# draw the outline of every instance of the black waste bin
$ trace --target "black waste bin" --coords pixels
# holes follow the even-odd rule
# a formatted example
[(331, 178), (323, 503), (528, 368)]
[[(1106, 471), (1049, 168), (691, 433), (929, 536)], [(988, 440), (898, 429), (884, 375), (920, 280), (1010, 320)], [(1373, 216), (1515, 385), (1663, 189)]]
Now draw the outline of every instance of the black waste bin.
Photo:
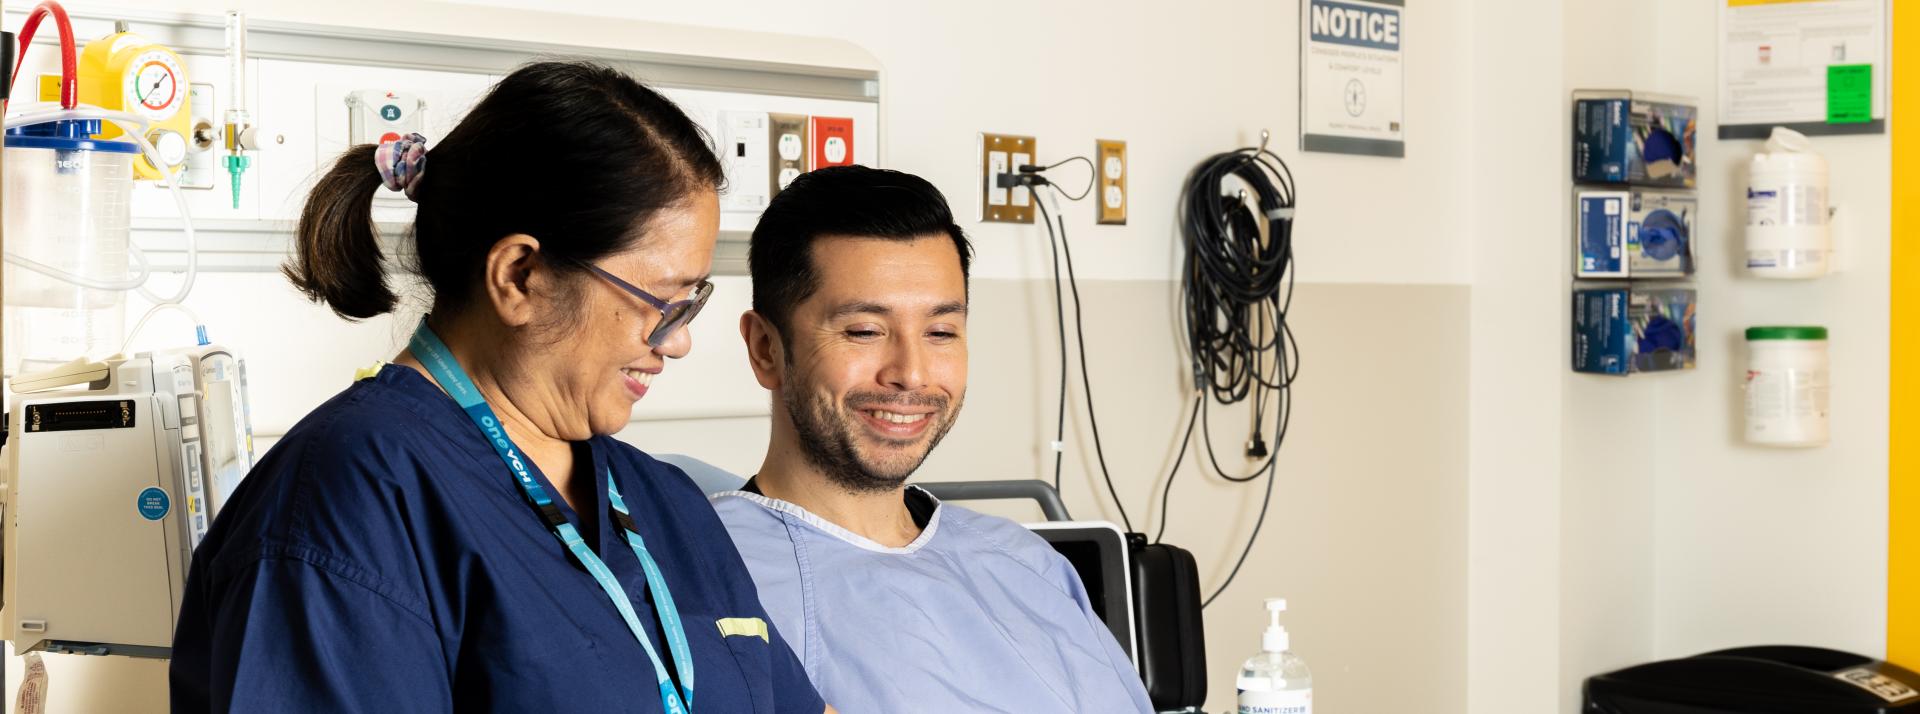
[(1765, 646), (1732, 649), (1641, 665), (1589, 678), (1583, 686), (1585, 714), (1920, 714), (1920, 674), (1889, 663), (1846, 652), (1801, 646)]

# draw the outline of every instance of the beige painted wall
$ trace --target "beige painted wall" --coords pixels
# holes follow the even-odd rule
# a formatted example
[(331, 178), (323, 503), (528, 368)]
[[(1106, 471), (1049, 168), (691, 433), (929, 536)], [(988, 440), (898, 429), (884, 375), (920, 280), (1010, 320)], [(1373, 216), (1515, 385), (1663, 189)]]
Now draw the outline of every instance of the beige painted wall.
[[(1207, 611), (1211, 710), (1231, 709), (1231, 675), (1238, 662), (1258, 649), (1262, 597), (1287, 596), (1295, 647), (1316, 666), (1317, 703), (1333, 711), (1385, 711), (1399, 695), (1377, 685), (1380, 671), (1406, 677), (1391, 690), (1424, 692), (1430, 712), (1465, 711), (1464, 664), (1457, 656), (1465, 633), (1465, 385), (1453, 376), (1465, 370), (1465, 334), (1456, 327), (1465, 311), (1466, 290), (1448, 287), (1310, 285), (1301, 287), (1293, 314), (1304, 361), (1268, 523), (1234, 586)], [(1148, 523), (1148, 494), (1156, 493), (1177, 444), (1187, 393), (1173, 386), (1187, 366), (1165, 338), (1174, 286), (1164, 283), (1100, 283), (1083, 286), (1095, 383), (1109, 466), (1138, 528)], [(1243, 544), (1261, 500), (1255, 485), (1232, 485), (1204, 475), (1191, 451), (1173, 494), (1167, 538), (1196, 552), (1208, 593), (1224, 576)], [(996, 444), (1033, 443), (1052, 415), (1048, 408), (1032, 423), (975, 419), (956, 432), (945, 458), (930, 465), (929, 477), (974, 476), (979, 455), (999, 453), (1009, 474), (1032, 473), (1036, 460)], [(1086, 432), (1069, 436), (1067, 496), (1081, 518), (1095, 499)], [(1244, 469), (1245, 411), (1221, 408), (1214, 412), (1215, 442), (1228, 470)], [(1052, 371), (1044, 366), (1028, 381), (1016, 377), (993, 391), (1020, 407), (994, 415), (1030, 412), (1033, 396), (1055, 390)], [(1026, 360), (1045, 364), (1049, 350), (1028, 348), (976, 362), (976, 374), (1017, 374)]]
[[(1270, 513), (1257, 544), (1232, 587), (1206, 612), (1211, 712), (1232, 710), (1233, 671), (1259, 647), (1263, 597), (1288, 597), (1294, 646), (1315, 667), (1317, 704), (1329, 711), (1386, 712), (1408, 692), (1422, 692), (1423, 712), (1465, 712), (1465, 566), (1466, 435), (1465, 334), (1456, 327), (1467, 307), (1467, 291), (1456, 286), (1300, 285), (1293, 319), (1304, 357), (1294, 416)], [(1058, 380), (1050, 286), (1039, 282), (990, 280), (974, 283), (969, 396), (959, 424), (916, 476), (917, 481), (1050, 477), (1053, 460), (1042, 448), (1052, 437)], [(1177, 448), (1191, 396), (1175, 384), (1187, 368), (1170, 334), (1175, 284), (1156, 281), (1082, 282), (1091, 372), (1108, 465), (1137, 529), (1159, 526), (1158, 495)], [(1175, 485), (1166, 540), (1195, 551), (1207, 595), (1224, 578), (1244, 544), (1260, 506), (1259, 484), (1235, 485), (1205, 475), (1190, 451)], [(687, 453), (730, 468), (753, 469), (764, 451), (741, 436), (765, 433), (759, 425), (663, 422), (638, 424), (622, 436), (647, 449)], [(1118, 520), (1098, 476), (1075, 371), (1064, 496), (1075, 518)], [(1235, 471), (1248, 468), (1240, 452), (1248, 413), (1218, 407), (1212, 416), (1222, 466)], [(1039, 517), (1032, 508), (998, 506), (981, 509), (1025, 520)], [(1394, 687), (1378, 686), (1381, 672), (1394, 672)]]

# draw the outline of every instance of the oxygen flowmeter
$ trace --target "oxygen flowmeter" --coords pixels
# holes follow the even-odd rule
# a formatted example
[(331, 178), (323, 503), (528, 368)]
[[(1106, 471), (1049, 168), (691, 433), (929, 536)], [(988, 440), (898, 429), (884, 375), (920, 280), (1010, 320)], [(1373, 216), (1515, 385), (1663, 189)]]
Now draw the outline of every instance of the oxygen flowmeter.
[(225, 113), (223, 135), (226, 152), (225, 165), (230, 176), (232, 204), (235, 209), (239, 209), (243, 175), (252, 163), (248, 152), (259, 150), (258, 131), (247, 108), (248, 88), (246, 70), (247, 55), (246, 48), (247, 31), (244, 13), (229, 11), (226, 16), (226, 45), (230, 76), (231, 105)]

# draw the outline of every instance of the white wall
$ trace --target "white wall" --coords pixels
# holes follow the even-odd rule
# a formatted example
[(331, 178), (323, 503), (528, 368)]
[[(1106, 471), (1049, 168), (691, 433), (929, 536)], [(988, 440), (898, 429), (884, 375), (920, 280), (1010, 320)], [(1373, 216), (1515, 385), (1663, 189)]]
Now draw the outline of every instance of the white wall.
[[(1702, 234), (1697, 284), (1701, 292), (1699, 372), (1660, 393), (1655, 573), (1657, 613), (1655, 654), (1680, 657), (1716, 648), (1784, 642), (1835, 647), (1879, 658), (1886, 650), (1886, 617), (1890, 259), (1890, 138), (1886, 135), (1814, 138), (1814, 146), (1829, 160), (1845, 272), (1810, 282), (1761, 280), (1745, 275), (1742, 231), (1747, 163), (1762, 141), (1720, 141), (1710, 129), (1719, 117), (1713, 105), (1716, 60), (1711, 43), (1676, 41), (1665, 33), (1685, 28), (1713, 29), (1714, 2), (1688, 2), (1669, 8), (1656, 53), (1662, 85), (1703, 98), (1699, 149)], [(1815, 450), (1783, 450), (1752, 447), (1741, 442), (1746, 327), (1767, 324), (1818, 324), (1831, 328), (1833, 443)]]
[(1563, 220), (1562, 123), (1560, 5), (1532, 0), (1479, 0), (1471, 6), (1472, 27), (1477, 28), (1467, 97), (1474, 119), (1469, 136), (1476, 160), (1469, 169), (1472, 211), (1468, 218), (1476, 233), (1470, 323), (1470, 451), (1468, 569), (1468, 712), (1542, 712), (1558, 708), (1560, 625), (1560, 428), (1565, 336), (1550, 333), (1565, 318), (1560, 247), (1552, 237)]
[[(1698, 370), (1688, 373), (1612, 378), (1564, 375), (1560, 530), (1562, 711), (1574, 705), (1582, 678), (1635, 663), (1751, 644), (1805, 644), (1839, 648), (1877, 657), (1884, 654), (1886, 597), (1889, 141), (1887, 136), (1816, 138), (1816, 145), (1832, 164), (1832, 200), (1842, 207), (1846, 273), (1811, 282), (1763, 281), (1744, 274), (1745, 165), (1761, 142), (1717, 140), (1716, 2), (1572, 0), (1564, 3), (1565, 89), (1626, 88), (1696, 97), (1699, 101), (1697, 275), (1693, 282), (1700, 295)], [(1741, 440), (1746, 327), (1761, 324), (1822, 324), (1834, 331), (1833, 444), (1813, 451), (1747, 447)], [(1558, 233), (1567, 236), (1569, 208), (1561, 196)], [(1662, 20), (1649, 35), (1639, 19), (1657, 10)], [(1558, 307), (1561, 340), (1566, 331), (1565, 307)]]
[[(1660, 91), (1659, 67), (1652, 53), (1623, 51), (1623, 39), (1644, 36), (1638, 26), (1660, 1), (1602, 2), (1585, 0), (1565, 3), (1561, 27), (1564, 40), (1564, 80), (1558, 98), (1555, 216), (1553, 235), (1560, 236), (1554, 267), (1563, 287), (1554, 295), (1562, 388), (1560, 534), (1561, 712), (1577, 708), (1581, 679), (1652, 659), (1655, 608), (1653, 579), (1655, 486), (1662, 474), (1653, 447), (1661, 435), (1656, 422), (1659, 390), (1699, 377), (1696, 373), (1643, 375), (1627, 378), (1571, 373), (1569, 294), (1574, 287), (1570, 267), (1573, 263), (1570, 97), (1578, 89), (1611, 88)], [(1685, 36), (1704, 35), (1705, 29), (1687, 26)]]
[[(1298, 231), (1326, 237), (1299, 244), (1303, 278), (1317, 282), (1464, 283), (1469, 273), (1468, 234), (1462, 228), (1464, 184), (1452, 179), (1469, 158), (1458, 138), (1468, 124), (1456, 94), (1467, 47), (1465, 16), (1438, 4), (1412, 3), (1407, 13), (1409, 51), (1422, 61), (1410, 63), (1407, 80), (1409, 158), (1399, 161), (1311, 155), (1297, 160), (1297, 3), (1236, 1), (1196, 8), (1152, 3), (1034, 3), (1000, 0), (965, 3), (906, 3), (860, 0), (822, 4), (769, 2), (617, 4), (583, 0), (474, 0), (482, 4), (755, 31), (848, 39), (873, 54), (882, 65), (887, 164), (921, 173), (942, 188), (960, 210), (977, 216), (976, 132), (1034, 134), (1043, 160), (1092, 153), (1095, 138), (1128, 140), (1133, 202), (1127, 227), (1092, 227), (1092, 204), (1069, 206), (1068, 214), (1087, 242), (1100, 246), (1080, 259), (1081, 276), (1099, 279), (1174, 279), (1177, 266), (1172, 253), (1173, 203), (1181, 178), (1202, 156), (1256, 142), (1264, 127), (1304, 181)], [(980, 252), (975, 274), (983, 278), (1038, 278), (1047, 273), (1044, 243), (1034, 227), (970, 226)]]

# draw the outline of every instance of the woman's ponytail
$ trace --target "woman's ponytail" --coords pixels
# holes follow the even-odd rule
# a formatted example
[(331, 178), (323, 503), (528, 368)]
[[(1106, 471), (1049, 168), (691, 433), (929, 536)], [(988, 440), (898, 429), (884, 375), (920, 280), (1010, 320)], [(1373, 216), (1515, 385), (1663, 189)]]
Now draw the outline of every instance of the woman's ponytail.
[(374, 161), (375, 145), (360, 145), (347, 150), (314, 186), (303, 209), (296, 233), (293, 259), (282, 270), (300, 291), (315, 301), (327, 303), (336, 314), (349, 319), (362, 319), (391, 312), (398, 299), (387, 283), (381, 248), (372, 220), (372, 200), (384, 183)]

